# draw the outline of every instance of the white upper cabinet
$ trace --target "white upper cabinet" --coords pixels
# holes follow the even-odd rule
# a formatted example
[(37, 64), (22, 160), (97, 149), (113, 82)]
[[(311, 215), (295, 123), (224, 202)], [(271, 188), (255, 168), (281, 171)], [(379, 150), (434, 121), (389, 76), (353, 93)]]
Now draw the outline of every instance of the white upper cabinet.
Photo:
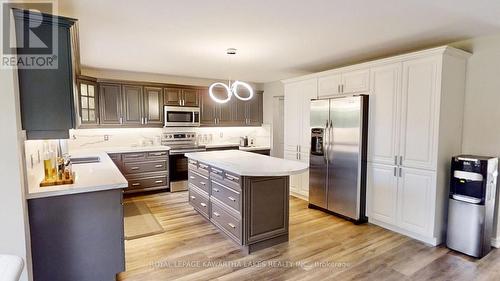
[(406, 168), (401, 168), (401, 176), (400, 176), (398, 192), (400, 209), (398, 213), (399, 217), (398, 219), (400, 227), (401, 227), (414, 233), (425, 236), (432, 236), (432, 229), (434, 222), (433, 216), (435, 205), (435, 199), (436, 185), (435, 172), (418, 169)]
[(298, 109), (300, 84), (298, 83), (285, 84), (284, 105), (284, 146), (285, 156), (287, 153), (285, 152), (291, 152), (295, 153), (294, 159), (297, 160), (298, 147), (299, 139), (299, 134), (298, 130), (291, 129), (295, 126), (300, 122), (300, 118), (298, 113)]
[(318, 78), (318, 97), (322, 97), (336, 95), (341, 94), (341, 90), (340, 88), (342, 83), (342, 79), (341, 74), (334, 74), (327, 76)]
[(318, 97), (325, 97), (337, 95), (341, 94), (364, 93), (368, 92), (370, 84), (369, 85), (370, 75), (370, 69), (365, 69), (347, 72), (333, 74), (326, 76), (318, 78)]
[(399, 105), (401, 89), (401, 81), (402, 63), (396, 63), (387, 65), (371, 68), (371, 79), (369, 107), (369, 118), (368, 157), (368, 161), (391, 165), (396, 165), (399, 146)]
[(341, 89), (343, 94), (356, 93), (364, 93), (368, 92), (370, 84), (369, 85), (370, 77), (370, 69), (364, 69), (362, 70), (353, 71), (342, 74), (342, 84)]
[(400, 155), (402, 158), (402, 166), (409, 167), (433, 170), (436, 168), (437, 153), (437, 138), (439, 123), (439, 89), (441, 73), (440, 74), (441, 57), (435, 56), (431, 57), (418, 59), (407, 61), (403, 63), (402, 99), (401, 122)]

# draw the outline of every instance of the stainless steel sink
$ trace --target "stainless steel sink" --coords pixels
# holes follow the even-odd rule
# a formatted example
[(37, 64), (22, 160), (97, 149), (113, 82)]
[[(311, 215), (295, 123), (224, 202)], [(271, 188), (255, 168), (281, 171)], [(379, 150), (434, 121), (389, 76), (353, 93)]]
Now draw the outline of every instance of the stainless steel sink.
[(100, 157), (96, 156), (95, 157), (91, 156), (92, 157), (71, 157), (71, 163), (74, 164), (82, 164), (95, 163), (99, 163), (100, 161)]

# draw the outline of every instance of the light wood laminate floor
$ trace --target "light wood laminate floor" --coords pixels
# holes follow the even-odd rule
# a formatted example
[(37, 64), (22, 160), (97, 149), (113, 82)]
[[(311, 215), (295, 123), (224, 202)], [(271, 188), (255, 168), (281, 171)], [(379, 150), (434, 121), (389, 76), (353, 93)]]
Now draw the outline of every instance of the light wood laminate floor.
[(293, 197), (290, 198), (290, 242), (282, 244), (247, 255), (232, 241), (194, 211), (187, 201), (187, 192), (178, 193), (161, 193), (132, 197), (124, 201), (144, 201), (165, 229), (164, 233), (125, 242), (126, 258), (126, 272), (120, 274), (117, 279), (122, 281), (143, 280), (292, 280), (459, 280), (500, 280), (500, 251), (494, 250), (480, 261), (451, 251), (443, 247), (431, 247), (412, 239), (370, 224), (356, 225), (341, 219), (307, 207), (307, 202)]

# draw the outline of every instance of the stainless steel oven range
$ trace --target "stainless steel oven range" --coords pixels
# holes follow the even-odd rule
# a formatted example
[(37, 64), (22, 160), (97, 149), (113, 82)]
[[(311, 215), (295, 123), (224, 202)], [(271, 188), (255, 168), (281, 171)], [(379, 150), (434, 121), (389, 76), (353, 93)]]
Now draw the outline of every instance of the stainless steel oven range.
[(162, 134), (161, 144), (170, 147), (169, 162), (170, 191), (173, 192), (187, 190), (188, 170), (188, 162), (184, 154), (190, 152), (205, 151), (206, 149), (204, 145), (197, 145), (197, 136), (195, 132), (166, 132)]

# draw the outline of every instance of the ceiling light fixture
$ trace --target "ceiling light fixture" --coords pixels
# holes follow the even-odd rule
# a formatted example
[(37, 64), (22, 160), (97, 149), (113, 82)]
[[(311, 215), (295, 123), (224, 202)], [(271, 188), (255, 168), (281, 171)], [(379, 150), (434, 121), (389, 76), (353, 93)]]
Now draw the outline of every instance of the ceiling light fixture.
[[(217, 82), (210, 85), (209, 90), (209, 94), (212, 99), (213, 100), (218, 103), (226, 103), (230, 101), (233, 95), (237, 98), (243, 101), (247, 101), (252, 99), (254, 94), (252, 87), (247, 83), (240, 81), (234, 81), (232, 84), (230, 78), (227, 85), (221, 82)], [(221, 99), (215, 96), (214, 91), (217, 87), (224, 89), (227, 95), (227, 98)], [(239, 88), (245, 88), (248, 92), (248, 96), (246, 97), (241, 96), (238, 92)], [(226, 54), (231, 55), (236, 55), (236, 48), (229, 48), (226, 50)]]

